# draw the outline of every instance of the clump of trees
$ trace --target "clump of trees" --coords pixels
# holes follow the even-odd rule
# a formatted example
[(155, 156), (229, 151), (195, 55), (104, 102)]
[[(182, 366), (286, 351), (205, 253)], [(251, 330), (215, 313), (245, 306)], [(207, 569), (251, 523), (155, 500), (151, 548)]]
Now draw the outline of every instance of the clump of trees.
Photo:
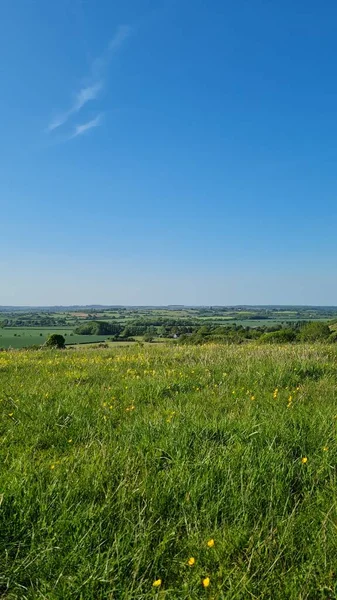
[(180, 344), (203, 344), (209, 342), (241, 344), (257, 339), (261, 344), (274, 343), (293, 343), (301, 341), (311, 342), (318, 341), (334, 341), (336, 337), (331, 333), (328, 323), (321, 321), (302, 321), (274, 324), (262, 323), (256, 327), (245, 326), (237, 324), (219, 325), (212, 323), (200, 324), (200, 321), (156, 318), (131, 319), (124, 325), (117, 322), (112, 322), (96, 320), (84, 322), (75, 329), (74, 333), (80, 335), (101, 335), (109, 336), (109, 340), (118, 341), (134, 340), (136, 336), (143, 336), (144, 341), (153, 341), (156, 337), (169, 338), (177, 337)]
[(260, 344), (277, 343), (314, 342), (337, 342), (337, 333), (330, 330), (329, 325), (325, 322), (320, 321), (306, 322), (301, 321), (289, 324), (268, 326), (261, 326), (254, 328), (237, 325), (223, 326), (205, 325), (194, 330), (192, 334), (184, 334), (180, 336), (178, 342), (182, 344), (203, 344), (208, 342), (227, 343), (246, 343), (252, 340), (258, 340)]
[(0, 328), (13, 327), (57, 327), (67, 325), (67, 320), (63, 317), (59, 317), (55, 318), (47, 314), (38, 315), (40, 314), (24, 314), (19, 316), (7, 317), (0, 322)]
[(122, 330), (122, 326), (116, 323), (111, 323), (104, 321), (96, 321), (86, 322), (77, 327), (74, 331), (75, 334), (82, 335), (111, 335), (115, 336), (120, 334)]

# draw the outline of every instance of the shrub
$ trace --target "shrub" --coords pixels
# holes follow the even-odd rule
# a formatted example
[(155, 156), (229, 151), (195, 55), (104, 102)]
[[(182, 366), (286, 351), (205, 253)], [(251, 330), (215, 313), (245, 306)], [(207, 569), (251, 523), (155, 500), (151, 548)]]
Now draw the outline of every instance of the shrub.
[(317, 321), (311, 322), (305, 324), (301, 329), (299, 335), (299, 339), (302, 341), (307, 341), (311, 342), (316, 341), (323, 341), (327, 340), (330, 336), (330, 331), (329, 326), (324, 322)]
[(47, 347), (63, 349), (65, 346), (65, 339), (62, 335), (58, 334), (50, 334), (45, 343)]
[(146, 333), (143, 338), (144, 342), (151, 343), (152, 343), (154, 338), (152, 337), (154, 336), (149, 333)]
[(287, 343), (295, 341), (296, 337), (296, 333), (291, 329), (281, 329), (273, 332), (265, 333), (259, 338), (260, 343)]

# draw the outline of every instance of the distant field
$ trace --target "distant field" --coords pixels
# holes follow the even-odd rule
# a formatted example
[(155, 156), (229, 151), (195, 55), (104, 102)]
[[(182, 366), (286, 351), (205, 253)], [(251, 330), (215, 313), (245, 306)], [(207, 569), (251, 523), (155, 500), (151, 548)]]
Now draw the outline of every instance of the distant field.
[(0, 348), (22, 348), (35, 345), (42, 345), (50, 334), (55, 333), (65, 336), (66, 344), (78, 344), (90, 342), (98, 342), (105, 341), (107, 336), (77, 335), (72, 333), (72, 328), (62, 327), (64, 328), (41, 328), (43, 327), (31, 328), (8, 328), (0, 329)]
[[(147, 334), (170, 340), (175, 334), (189, 333), (197, 331), (200, 327), (207, 328), (222, 326), (239, 325), (245, 328), (266, 328), (276, 326), (280, 328), (286, 323), (308, 320), (327, 321), (337, 318), (337, 310), (321, 308), (294, 308), (290, 307), (285, 310), (264, 309), (260, 307), (242, 310), (229, 307), (221, 309), (203, 308), (180, 308), (176, 310), (168, 308), (159, 309), (146, 307), (105, 310), (99, 311), (85, 307), (81, 310), (50, 311), (46, 310), (13, 310), (0, 312), (0, 348), (24, 348), (43, 344), (51, 333), (57, 333), (64, 336), (67, 345), (94, 343), (105, 341), (108, 335), (77, 335), (72, 332), (87, 320), (103, 320), (118, 326), (122, 345), (124, 337), (142, 338)], [(122, 332), (127, 327), (127, 333)], [(260, 317), (255, 320), (254, 315)]]
[[(233, 319), (232, 322), (239, 325), (253, 327), (265, 325), (264, 326), (280, 325), (280, 323), (304, 321), (308, 319), (305, 319), (297, 317), (293, 317), (289, 315), (290, 316), (284, 316), (279, 318), (263, 319), (260, 320), (256, 319)], [(326, 318), (322, 318), (316, 319), (312, 319), (312, 320), (325, 322), (329, 320)]]
[[(231, 317), (218, 316), (214, 317), (199, 317), (200, 320), (208, 323), (215, 322), (221, 325), (230, 325), (232, 324), (241, 325), (245, 327), (249, 327), (268, 326), (279, 325), (286, 322), (294, 322), (306, 320), (307, 319), (290, 316), (287, 315), (279, 318), (261, 319), (239, 319)], [(312, 320), (325, 322), (330, 319), (324, 318), (316, 318)]]

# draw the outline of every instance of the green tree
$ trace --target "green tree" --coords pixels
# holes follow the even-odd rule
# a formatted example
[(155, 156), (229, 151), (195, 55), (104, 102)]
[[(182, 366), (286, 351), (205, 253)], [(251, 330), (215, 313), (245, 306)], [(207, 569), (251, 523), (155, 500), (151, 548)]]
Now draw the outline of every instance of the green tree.
[(65, 348), (65, 338), (60, 334), (50, 334), (45, 343), (46, 347), (57, 348), (61, 349)]

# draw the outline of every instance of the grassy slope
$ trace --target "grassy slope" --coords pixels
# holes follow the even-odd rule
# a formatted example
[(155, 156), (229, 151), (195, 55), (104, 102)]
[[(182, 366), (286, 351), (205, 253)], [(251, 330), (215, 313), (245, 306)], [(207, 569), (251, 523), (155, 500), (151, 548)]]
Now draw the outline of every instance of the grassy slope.
[[(14, 352), (0, 353), (1, 471), (0, 597), (10, 599), (144, 599), (156, 597), (171, 599), (227, 598), (304, 599), (335, 598), (337, 555), (336, 404), (337, 350), (330, 346), (244, 347), (163, 347), (157, 346), (94, 351)], [(211, 585), (205, 590), (200, 581), (209, 576)], [(162, 578), (162, 586), (154, 589), (151, 582)], [(195, 557), (195, 566), (187, 566), (188, 557)], [(213, 538), (216, 544), (210, 549), (206, 542)]]

